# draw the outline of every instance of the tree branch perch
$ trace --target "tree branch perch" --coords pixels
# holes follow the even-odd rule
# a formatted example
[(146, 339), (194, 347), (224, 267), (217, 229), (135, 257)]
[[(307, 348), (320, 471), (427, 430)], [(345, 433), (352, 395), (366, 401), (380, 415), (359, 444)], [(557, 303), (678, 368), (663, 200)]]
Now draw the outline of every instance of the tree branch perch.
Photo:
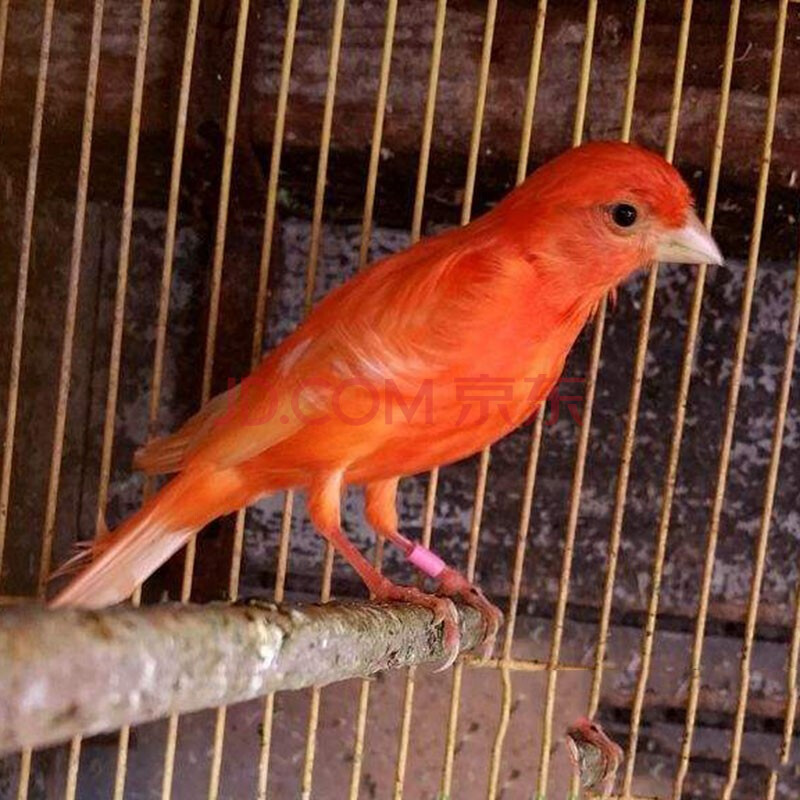
[[(91, 735), (168, 716), (251, 699), (271, 692), (315, 686), (443, 658), (441, 628), (433, 625), (430, 611), (403, 604), (334, 603), (288, 607), (254, 602), (235, 605), (121, 607), (100, 611), (66, 610), (52, 611), (36, 606), (0, 610), (0, 753), (55, 744), (78, 734)], [(460, 605), (462, 649), (472, 649), (482, 637), (483, 623), (475, 610)]]

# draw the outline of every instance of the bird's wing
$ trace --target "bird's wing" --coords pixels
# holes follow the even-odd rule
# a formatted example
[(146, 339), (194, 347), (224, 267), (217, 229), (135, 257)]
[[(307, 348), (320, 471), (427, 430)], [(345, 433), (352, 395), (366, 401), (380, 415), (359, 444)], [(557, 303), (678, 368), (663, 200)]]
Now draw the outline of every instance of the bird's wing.
[[(390, 386), (393, 393), (415, 399), (422, 380), (432, 380), (453, 370), (455, 362), (467, 358), (467, 338), (474, 334), (475, 299), (468, 290), (468, 282), (485, 283), (487, 269), (478, 268), (482, 261), (459, 230), (427, 241), (375, 265), (329, 295), (312, 313), (302, 326), (263, 360), (255, 372), (198, 421), (187, 423), (189, 436), (182, 442), (181, 468), (194, 459), (227, 467), (246, 461), (292, 436), (315, 417), (330, 413), (334, 395), (339, 391), (336, 402), (354, 404), (347, 412), (357, 418), (359, 405)], [(344, 384), (357, 390), (341, 394)]]

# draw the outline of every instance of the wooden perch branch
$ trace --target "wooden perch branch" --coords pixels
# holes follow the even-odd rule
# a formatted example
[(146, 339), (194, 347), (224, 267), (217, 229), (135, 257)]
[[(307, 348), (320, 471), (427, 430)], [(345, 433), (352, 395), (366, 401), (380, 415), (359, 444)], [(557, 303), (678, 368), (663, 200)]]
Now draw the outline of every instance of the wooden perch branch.
[[(431, 612), (404, 604), (335, 603), (281, 608), (264, 602), (235, 605), (122, 607), (100, 611), (64, 610), (50, 611), (37, 606), (0, 610), (0, 753), (61, 742), (77, 734), (90, 735), (167, 716), (247, 700), (270, 692), (316, 686), (399, 667), (443, 659), (441, 628), (433, 626)], [(460, 607), (463, 649), (475, 647), (482, 635), (482, 623), (475, 609)]]

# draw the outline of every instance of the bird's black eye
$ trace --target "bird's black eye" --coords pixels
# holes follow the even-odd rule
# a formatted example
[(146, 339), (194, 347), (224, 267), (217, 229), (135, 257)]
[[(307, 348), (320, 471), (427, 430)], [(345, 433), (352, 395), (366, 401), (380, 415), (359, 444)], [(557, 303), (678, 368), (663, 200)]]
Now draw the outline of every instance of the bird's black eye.
[(625, 228), (631, 227), (636, 221), (637, 217), (637, 211), (634, 206), (626, 203), (621, 203), (613, 206), (611, 210), (611, 215), (614, 223), (620, 227)]

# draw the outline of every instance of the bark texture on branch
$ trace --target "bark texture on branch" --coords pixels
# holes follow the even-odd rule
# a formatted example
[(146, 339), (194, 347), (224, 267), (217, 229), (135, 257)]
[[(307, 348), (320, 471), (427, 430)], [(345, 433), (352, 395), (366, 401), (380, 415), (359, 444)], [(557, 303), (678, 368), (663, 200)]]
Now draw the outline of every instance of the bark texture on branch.
[[(237, 605), (124, 607), (100, 611), (63, 610), (51, 611), (38, 607), (16, 608), (0, 612), (0, 754), (58, 743), (78, 734), (90, 735), (179, 713), (243, 701), (274, 691), (304, 688), (443, 658), (441, 627), (433, 626), (431, 612), (405, 604), (336, 603), (289, 607), (250, 603)], [(482, 636), (483, 624), (475, 609), (460, 607), (463, 649), (473, 648)]]

